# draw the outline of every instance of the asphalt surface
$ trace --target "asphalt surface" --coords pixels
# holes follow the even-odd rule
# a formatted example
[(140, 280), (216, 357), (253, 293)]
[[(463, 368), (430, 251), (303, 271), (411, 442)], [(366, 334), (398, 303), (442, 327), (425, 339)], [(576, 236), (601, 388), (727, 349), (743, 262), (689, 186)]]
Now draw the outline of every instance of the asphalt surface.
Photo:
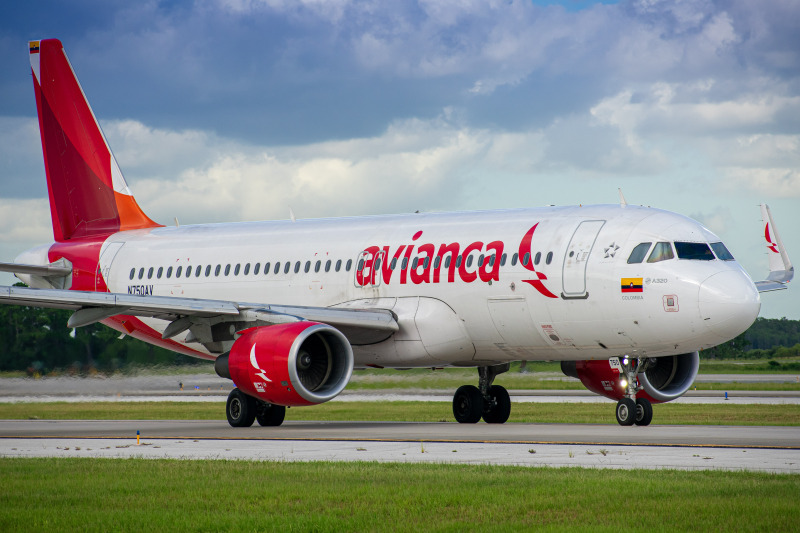
[(280, 461), (361, 461), (483, 464), (533, 466), (575, 466), (599, 468), (698, 469), (743, 470), (800, 474), (800, 427), (676, 426), (623, 427), (609, 425), (545, 424), (465, 425), (453, 423), (325, 422), (288, 422), (278, 428), (231, 428), (225, 422), (211, 421), (0, 421), (0, 457), (77, 457), (275, 460)]

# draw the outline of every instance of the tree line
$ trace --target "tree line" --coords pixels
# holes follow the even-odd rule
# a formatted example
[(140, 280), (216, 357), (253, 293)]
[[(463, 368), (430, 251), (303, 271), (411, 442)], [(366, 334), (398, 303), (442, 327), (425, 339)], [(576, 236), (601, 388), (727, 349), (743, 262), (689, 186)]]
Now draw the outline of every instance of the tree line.
[[(120, 333), (98, 323), (72, 330), (65, 326), (72, 311), (16, 306), (0, 305), (0, 371), (26, 371), (30, 374), (45, 374), (54, 372), (67, 373), (113, 372), (136, 366), (205, 364), (203, 361), (170, 351), (130, 338), (120, 338)], [(719, 359), (800, 357), (800, 320), (758, 318), (746, 332), (729, 342), (701, 352), (701, 357)]]

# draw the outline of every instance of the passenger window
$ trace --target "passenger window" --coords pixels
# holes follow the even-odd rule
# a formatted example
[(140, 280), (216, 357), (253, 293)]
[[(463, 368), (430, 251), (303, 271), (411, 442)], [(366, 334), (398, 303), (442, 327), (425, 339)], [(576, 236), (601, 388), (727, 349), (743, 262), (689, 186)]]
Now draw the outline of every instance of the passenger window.
[(466, 266), (467, 268), (471, 267), (473, 261), (473, 257), (472, 255), (468, 255), (466, 259)]
[[(275, 265), (274, 270), (274, 274), (279, 274), (280, 270), (280, 262), (276, 262)], [(285, 271), (288, 272), (288, 267), (289, 266), (285, 267)], [(288, 261), (286, 264), (288, 265)]]
[[(254, 275), (258, 275), (260, 272), (260, 263), (256, 263), (254, 267)], [(264, 273), (266, 276), (269, 272), (270, 267), (270, 263), (268, 262), (264, 264)]]
[(156, 277), (159, 279), (161, 279), (163, 272), (163, 267), (159, 267), (158, 272), (157, 270)]
[(250, 269), (250, 265), (251, 264), (247, 263), (244, 268), (244, 271), (243, 273), (246, 277), (249, 273)]
[(654, 263), (675, 258), (673, 252), (670, 242), (657, 242), (654, 247), (647, 260), (648, 263)]
[(234, 276), (238, 276), (240, 271), (240, 264), (237, 264), (234, 268)]
[(518, 254), (516, 253), (514, 253), (512, 257), (511, 264), (512, 266), (516, 266), (518, 259)]
[(731, 261), (735, 259), (722, 242), (718, 242), (716, 243), (711, 243), (711, 247), (719, 260), (726, 261)]
[[(288, 274), (290, 269), (290, 262), (287, 261), (285, 264), (284, 269), (284, 274)], [(280, 264), (276, 263), (276, 272), (277, 274), (277, 269), (279, 265)]]
[(143, 278), (144, 274), (144, 269), (142, 266), (139, 271), (138, 278), (141, 280)]
[(318, 260), (315, 265), (314, 269), (315, 273), (318, 273), (320, 271), (321, 265), (321, 261)]
[(211, 265), (207, 265), (205, 271), (205, 277), (209, 277), (211, 272)]
[(501, 266), (505, 266), (507, 258), (507, 254), (505, 253), (503, 253), (501, 257)]
[(301, 263), (302, 262), (298, 261), (295, 263), (294, 272), (295, 274), (299, 273), (301, 267)]
[(428, 257), (426, 257), (423, 262), (423, 268), (428, 270), (430, 262), (430, 258)]
[(227, 264), (225, 268), (224, 273), (225, 276), (229, 276), (230, 274), (231, 269), (231, 265), (229, 264)]
[(538, 265), (540, 263), (541, 259), (541, 252), (537, 252), (535, 255), (534, 260), (534, 265)]
[(523, 266), (527, 266), (529, 264), (530, 258), (530, 253), (526, 253), (523, 258), (522, 260), (522, 264)]
[(550, 265), (552, 261), (553, 257), (553, 252), (548, 252), (547, 257), (546, 255), (545, 263), (548, 265)]
[(339, 272), (341, 268), (341, 264), (342, 262), (341, 260), (337, 260), (335, 267), (335, 271), (338, 272)]
[(441, 256), (437, 256), (434, 260), (434, 268), (437, 269), (440, 267), (441, 261)]
[(408, 265), (408, 258), (403, 258), (401, 269), (405, 271)]
[(650, 242), (645, 242), (639, 244), (634, 248), (629, 257), (627, 261), (628, 264), (635, 264), (642, 263), (652, 243)]
[(153, 267), (150, 267), (148, 271), (148, 276), (147, 274), (148, 279), (152, 279), (153, 275), (154, 269)]
[(215, 276), (219, 276), (221, 271), (221, 265), (218, 264), (215, 269), (214, 274)]
[(305, 265), (304, 272), (307, 273), (310, 271), (311, 263), (310, 261), (307, 261)]
[(191, 276), (192, 268), (191, 266), (187, 266), (185, 273), (185, 277), (187, 277), (187, 278)]
[(178, 278), (181, 276), (183, 267), (181, 266), (179, 266), (176, 271), (176, 278)]
[(173, 271), (173, 267), (168, 267), (166, 277), (169, 278), (171, 277)]
[(346, 264), (346, 270), (348, 273), (351, 269), (352, 265), (352, 261), (353, 260), (349, 259)]
[(135, 275), (135, 267), (131, 269), (129, 277), (130, 280), (133, 280)]
[(195, 277), (200, 277), (200, 274), (202, 270), (202, 266), (200, 265), (198, 265), (195, 270)]
[(327, 260), (325, 267), (325, 272), (329, 272), (331, 268), (332, 263), (331, 260)]
[[(396, 269), (397, 260), (396, 256), (395, 258), (393, 258), (390, 264), (390, 270), (392, 270), (392, 271)], [(338, 272), (338, 269), (337, 270)]]
[(707, 243), (675, 242), (675, 248), (679, 259), (698, 260), (707, 261), (716, 259), (715, 258)]
[(456, 268), (460, 268), (461, 266), (462, 261), (462, 257), (460, 254), (456, 259)]

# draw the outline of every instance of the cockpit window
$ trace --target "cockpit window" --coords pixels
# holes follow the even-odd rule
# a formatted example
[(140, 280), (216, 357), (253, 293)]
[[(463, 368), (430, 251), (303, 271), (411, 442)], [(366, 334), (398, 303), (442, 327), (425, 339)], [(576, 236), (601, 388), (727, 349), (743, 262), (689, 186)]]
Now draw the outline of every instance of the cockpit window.
[(634, 248), (629, 257), (627, 261), (628, 264), (632, 264), (641, 263), (644, 259), (652, 243), (650, 242), (645, 242), (639, 244)]
[(708, 261), (715, 259), (714, 255), (709, 247), (708, 243), (680, 242), (675, 242), (676, 251), (679, 259), (699, 260)]
[(657, 242), (653, 248), (653, 250), (647, 260), (648, 263), (654, 263), (667, 260), (673, 259), (674, 255), (671, 244), (668, 242)]
[(711, 243), (711, 247), (718, 259), (725, 261), (731, 261), (735, 259), (722, 242), (718, 242), (716, 243)]

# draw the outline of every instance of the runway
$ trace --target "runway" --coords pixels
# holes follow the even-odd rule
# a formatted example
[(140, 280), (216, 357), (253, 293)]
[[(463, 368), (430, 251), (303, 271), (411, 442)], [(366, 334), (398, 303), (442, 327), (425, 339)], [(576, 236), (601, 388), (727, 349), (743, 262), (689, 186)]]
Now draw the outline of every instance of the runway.
[[(753, 470), (772, 472), (800, 473), (800, 427), (676, 426), (623, 427), (612, 425), (576, 424), (506, 424), (499, 426), (485, 424), (358, 422), (287, 422), (279, 428), (232, 428), (223, 421), (69, 421), (11, 420), (0, 422), (0, 455), (8, 457), (32, 456), (79, 457), (131, 457), (201, 459), (237, 459), (294, 461), (331, 460), (335, 461), (436, 462), (478, 464), (507, 464), (531, 466), (584, 466), (600, 468), (651, 468)], [(140, 434), (140, 445), (136, 445), (136, 431)]]

